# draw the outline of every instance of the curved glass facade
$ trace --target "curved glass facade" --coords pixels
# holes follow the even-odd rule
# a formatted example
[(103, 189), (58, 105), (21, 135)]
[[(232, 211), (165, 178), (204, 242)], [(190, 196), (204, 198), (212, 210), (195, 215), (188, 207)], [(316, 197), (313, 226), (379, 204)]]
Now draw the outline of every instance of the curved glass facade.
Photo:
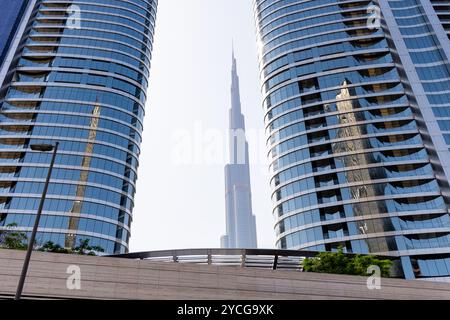
[(100, 246), (108, 253), (123, 253), (128, 251), (136, 179), (152, 47), (157, 1), (153, 0), (35, 0), (34, 9), (16, 54), (16, 60), (11, 64), (7, 80), (0, 95), (0, 230), (15, 222), (23, 231), (31, 231), (50, 160), (51, 154), (32, 151), (30, 145), (43, 143), (52, 144), (59, 140), (60, 145), (37, 237), (38, 245), (50, 241), (65, 247), (77, 246), (80, 239), (90, 239), (90, 244)]
[(265, 119), (268, 141), (277, 241), (278, 248), (332, 251), (342, 246), (346, 252), (365, 253), (399, 256), (405, 278), (450, 276), (450, 221), (447, 201), (442, 192), (442, 182), (436, 178), (441, 172), (432, 157), (426, 130), (417, 122), (418, 112), (414, 107), (408, 83), (394, 53), (395, 48), (383, 28), (369, 25), (373, 8), (378, 2), (355, 0), (346, 1), (328, 0), (307, 1), (293, 0), (256, 0), (254, 4), (260, 51), (260, 61)]

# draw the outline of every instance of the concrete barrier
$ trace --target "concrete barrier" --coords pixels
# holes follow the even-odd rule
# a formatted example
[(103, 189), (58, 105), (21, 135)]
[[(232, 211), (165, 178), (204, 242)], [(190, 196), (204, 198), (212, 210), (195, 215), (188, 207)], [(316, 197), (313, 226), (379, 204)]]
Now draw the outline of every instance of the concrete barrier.
[[(381, 279), (381, 289), (368, 289), (366, 277), (309, 273), (301, 272), (180, 263), (156, 262), (106, 257), (96, 257), (34, 252), (32, 258), (23, 294), (25, 298), (114, 299), (195, 299), (199, 300), (216, 299), (253, 299), (257, 300), (272, 299), (405, 299), (450, 299), (450, 284), (415, 280), (411, 281), (399, 279)], [(0, 297), (13, 297), (16, 289), (25, 254), (25, 251), (0, 250)], [(80, 288), (76, 289), (78, 270)]]

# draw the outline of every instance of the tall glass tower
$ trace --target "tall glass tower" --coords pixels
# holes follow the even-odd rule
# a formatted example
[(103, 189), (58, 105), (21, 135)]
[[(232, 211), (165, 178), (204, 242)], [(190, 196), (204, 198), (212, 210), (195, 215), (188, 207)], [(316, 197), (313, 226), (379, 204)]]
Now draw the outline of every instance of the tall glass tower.
[(229, 139), (230, 163), (225, 166), (225, 198), (226, 220), (226, 234), (221, 237), (221, 248), (257, 248), (257, 240), (256, 219), (252, 212), (252, 206), (249, 157), (248, 143), (246, 139), (245, 128), (245, 118), (242, 112), (241, 107), (239, 81), (237, 70), (237, 65), (233, 49), (232, 61), (231, 107), (229, 111)]
[(268, 141), (277, 241), (278, 248), (332, 251), (342, 246), (346, 252), (382, 254), (398, 257), (398, 270), (405, 278), (450, 279), (450, 218), (449, 214), (450, 138), (450, 87), (448, 6), (441, 6), (438, 1), (420, 0), (383, 0), (377, 1), (345, 0), (255, 0), (254, 4), (260, 54), (260, 66), (264, 97), (263, 105)]
[(37, 245), (50, 241), (65, 247), (77, 246), (81, 239), (89, 239), (91, 245), (101, 246), (108, 253), (123, 253), (128, 251), (136, 179), (152, 47), (157, 0), (29, 0), (22, 13), (21, 21), (12, 40), (2, 66), (0, 81), (0, 231), (15, 222), (21, 231), (31, 231), (50, 159), (51, 154), (30, 150), (30, 145), (60, 143), (56, 162), (46, 200), (37, 238)]

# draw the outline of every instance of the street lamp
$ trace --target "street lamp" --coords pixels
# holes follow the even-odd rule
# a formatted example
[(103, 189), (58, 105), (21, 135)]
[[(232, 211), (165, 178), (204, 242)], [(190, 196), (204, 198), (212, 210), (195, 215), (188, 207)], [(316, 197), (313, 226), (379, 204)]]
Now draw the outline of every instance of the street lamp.
[(31, 236), (28, 244), (27, 251), (22, 270), (20, 278), (15, 297), (15, 300), (20, 300), (22, 293), (28, 269), (30, 260), (37, 231), (39, 224), (42, 211), (50, 179), (56, 156), (59, 144), (59, 142), (56, 142), (55, 145), (43, 144), (30, 145), (31, 150), (36, 151), (45, 152), (49, 152), (53, 150), (53, 154), (42, 194), (35, 221)]

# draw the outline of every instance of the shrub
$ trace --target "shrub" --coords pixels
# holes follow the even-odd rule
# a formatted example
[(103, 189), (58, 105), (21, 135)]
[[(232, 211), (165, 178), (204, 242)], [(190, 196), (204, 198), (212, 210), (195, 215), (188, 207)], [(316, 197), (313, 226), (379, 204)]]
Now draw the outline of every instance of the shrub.
[(344, 254), (342, 248), (339, 248), (337, 252), (320, 252), (315, 258), (307, 258), (303, 261), (302, 265), (304, 272), (312, 272), (325, 273), (338, 274), (359, 275), (363, 276), (367, 275), (368, 266), (374, 265), (379, 266), (383, 277), (389, 277), (392, 265), (392, 261), (388, 260), (382, 260), (370, 255), (357, 255), (350, 257)]
[(72, 253), (72, 250), (61, 246), (59, 244), (55, 244), (51, 241), (47, 241), (43, 246), (39, 248), (39, 251), (57, 253), (61, 253), (68, 254)]
[(46, 242), (43, 246), (39, 248), (39, 251), (56, 253), (73, 254), (86, 255), (95, 256), (97, 252), (104, 252), (104, 248), (97, 246), (89, 246), (89, 239), (81, 239), (77, 247), (73, 248), (65, 248), (59, 245), (60, 244), (55, 244), (51, 241)]

